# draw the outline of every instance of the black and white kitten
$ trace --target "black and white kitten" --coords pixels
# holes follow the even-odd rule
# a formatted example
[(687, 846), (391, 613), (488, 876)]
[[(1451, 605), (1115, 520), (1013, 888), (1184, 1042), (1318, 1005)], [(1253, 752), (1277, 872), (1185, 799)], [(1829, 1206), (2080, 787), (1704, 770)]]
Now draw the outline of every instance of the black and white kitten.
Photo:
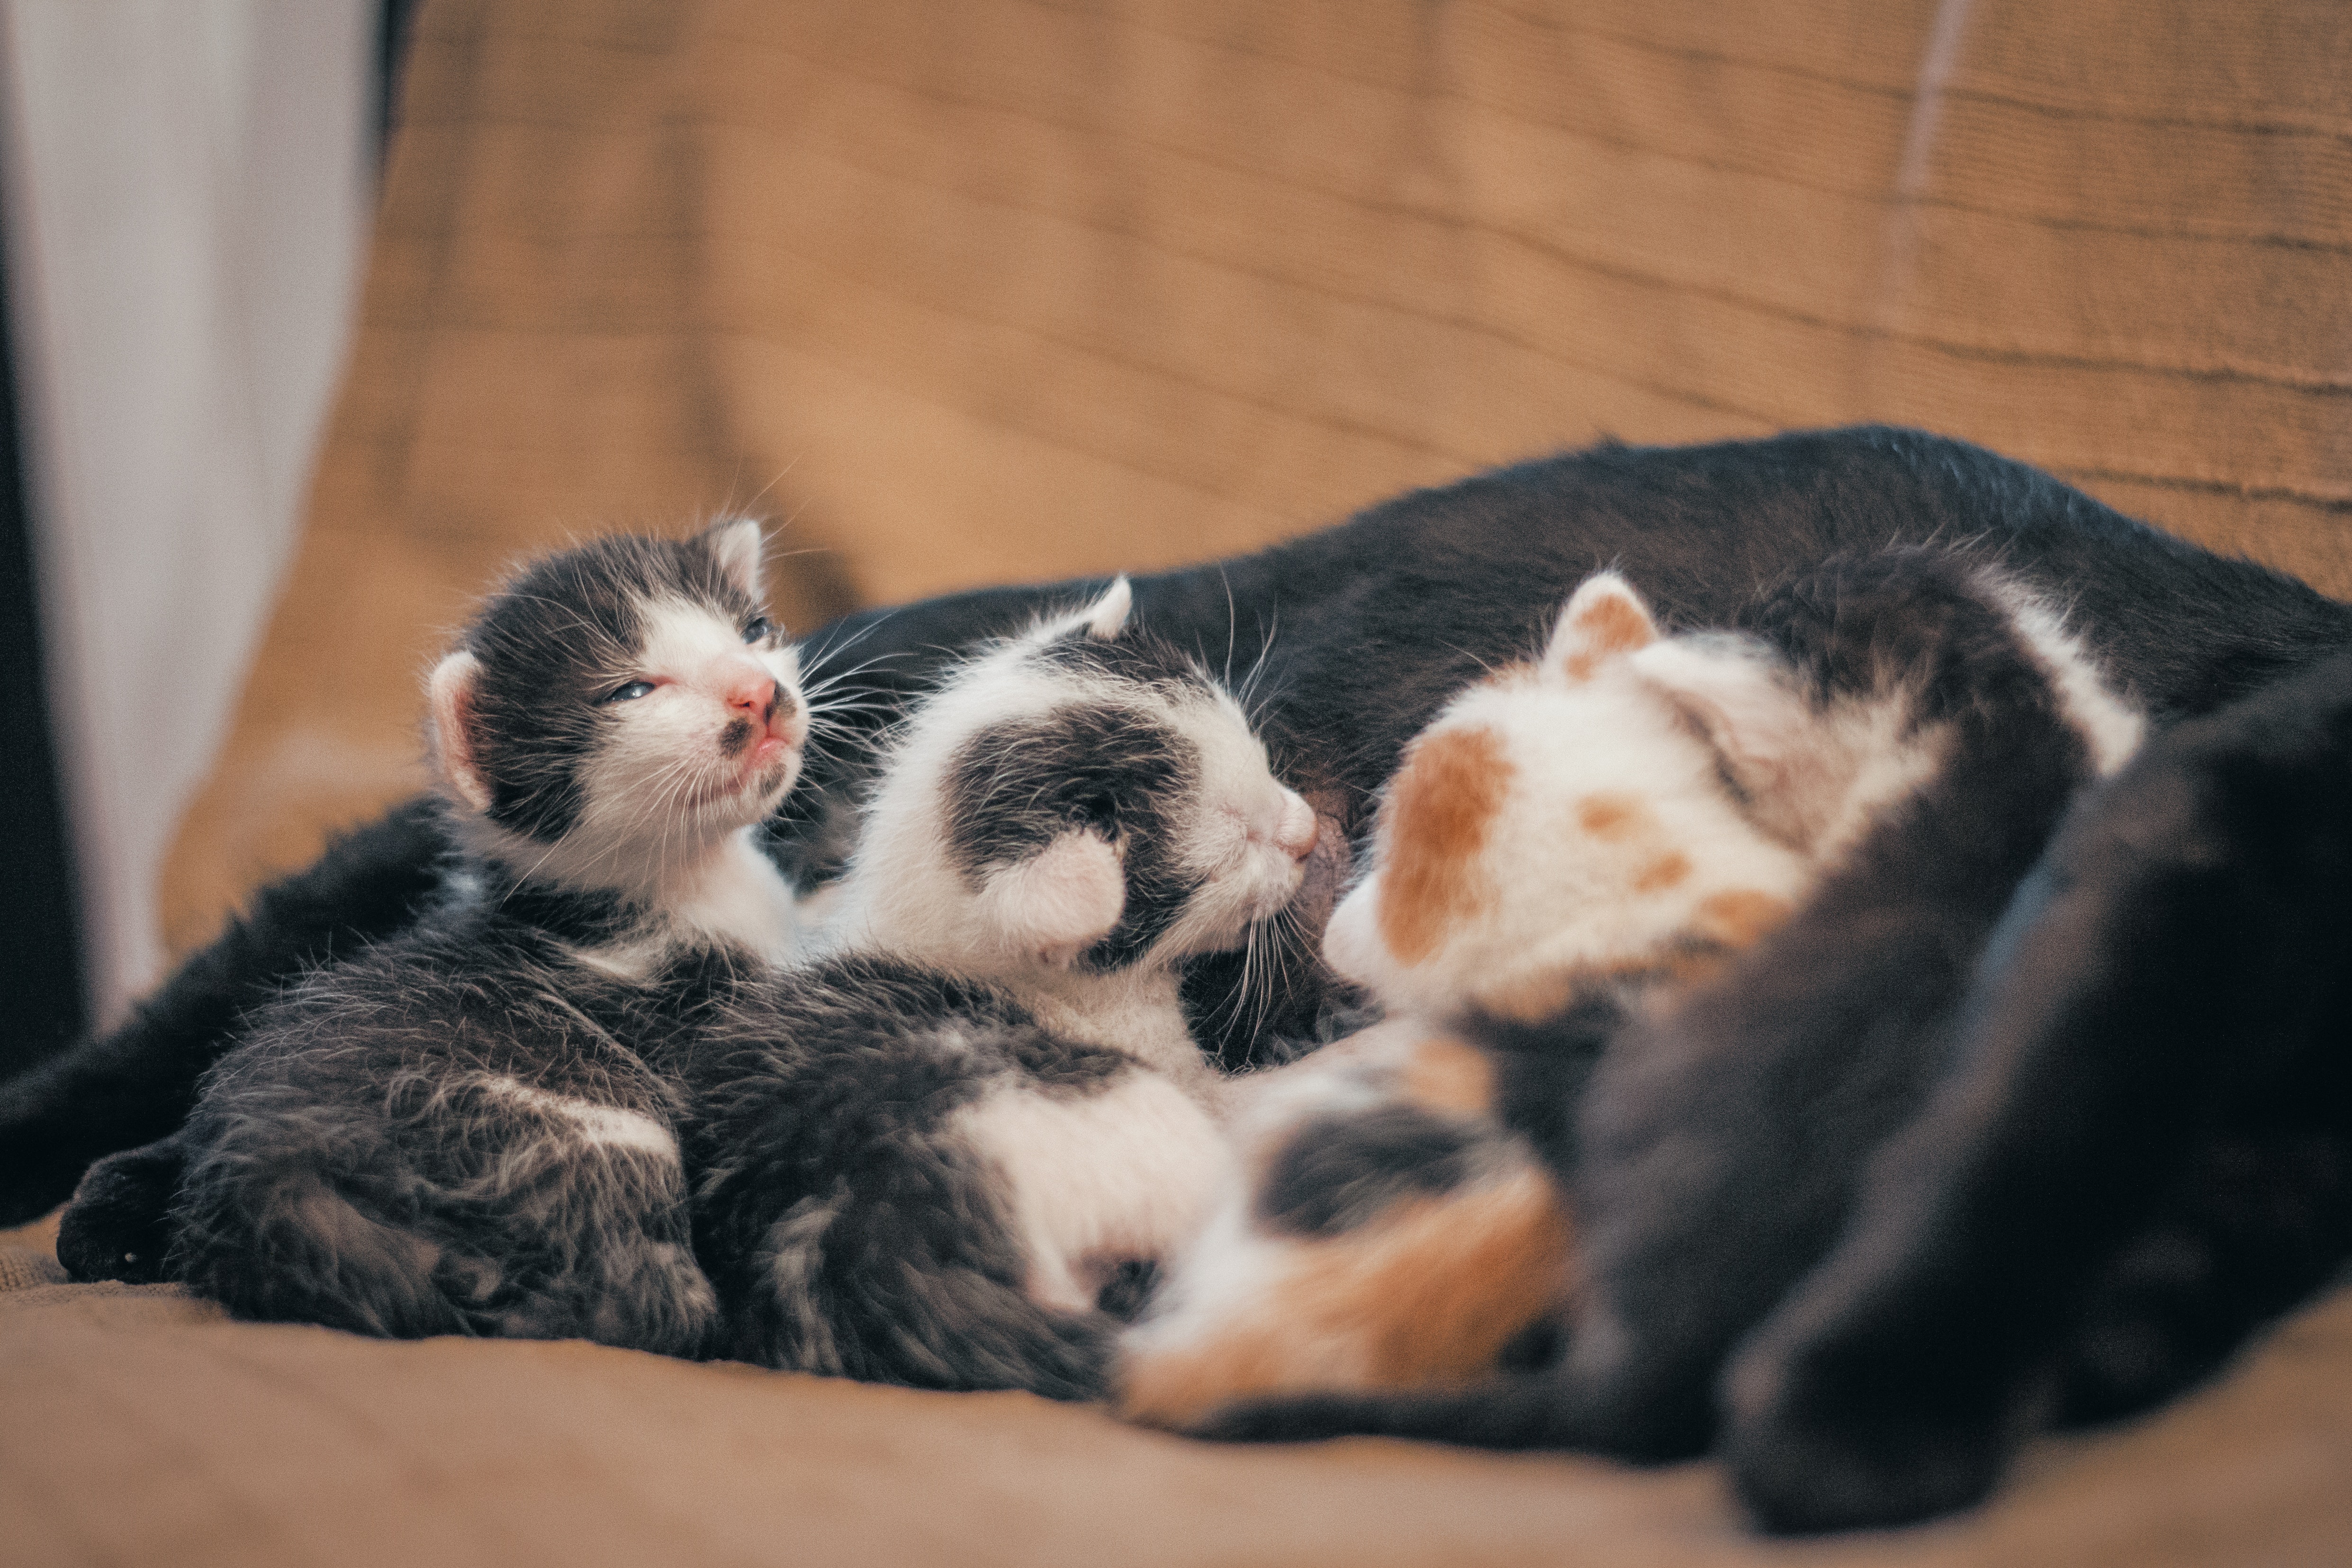
[(372, 1334), (572, 1337), (681, 1353), (701, 1350), (716, 1311), (714, 1293), (692, 1258), (675, 1093), (660, 1065), (677, 1038), (740, 984), (790, 952), (794, 931), (792, 896), (752, 834), (796, 778), (808, 723), (794, 652), (763, 612), (759, 526), (732, 521), (690, 539), (605, 538), (530, 565), (500, 590), (428, 681), (433, 754), (457, 851), (439, 900), (410, 931), (309, 976), (247, 1022), (245, 1041), (207, 1075), (185, 1133), (167, 1272), (247, 1318), (315, 1321)]
[(1085, 612), (1047, 621), (960, 666), (896, 734), (829, 924), (811, 939), (815, 962), (738, 997), (697, 1041), (688, 1066), (698, 1252), (721, 1293), (729, 1354), (771, 1365), (938, 1388), (1021, 1388), (1067, 1399), (1101, 1392), (1115, 1325), (1097, 1298), (1190, 1236), (1226, 1158), (1213, 1112), (1222, 1084), (1188, 1030), (1177, 987), (1182, 960), (1244, 944), (1290, 901), (1318, 833), (1313, 810), (1276, 779), (1240, 707), (1191, 657), (1126, 626), (1131, 595), (1123, 579)]

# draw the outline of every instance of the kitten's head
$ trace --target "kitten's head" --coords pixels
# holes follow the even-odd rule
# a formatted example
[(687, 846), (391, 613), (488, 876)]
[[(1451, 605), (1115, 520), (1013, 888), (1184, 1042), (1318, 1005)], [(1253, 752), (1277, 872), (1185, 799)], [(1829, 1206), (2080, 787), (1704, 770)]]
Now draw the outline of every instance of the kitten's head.
[(751, 520), (730, 520), (686, 540), (614, 535), (530, 563), (499, 590), (427, 681), (434, 766), (471, 843), (519, 870), (578, 886), (634, 887), (771, 812), (797, 777), (808, 726), (795, 650), (764, 612), (760, 526)]
[(1462, 692), (1412, 743), (1383, 796), (1363, 875), (1335, 911), (1325, 936), (1328, 961), (1391, 1006), (1440, 1015), (1470, 1005), (1509, 1016), (1542, 1016), (1591, 984), (1654, 979), (1751, 942), (1789, 911), (1812, 877), (1806, 824), (1790, 797), (1803, 791), (1819, 721), (1784, 663), (1756, 640), (1713, 634), (1662, 637), (1645, 605), (1619, 575), (1604, 573), (1585, 582), (1567, 604), (1539, 659), (1502, 672)]
[(1278, 912), (1297, 890), (1318, 830), (1312, 808), (1274, 777), (1265, 751), (1238, 704), (1192, 658), (1129, 624), (1130, 592), (1123, 577), (1087, 608), (1044, 622), (963, 665), (902, 721), (845, 880), (845, 941), (874, 941), (902, 954), (971, 972), (1002, 973), (1042, 966), (1110, 972), (1239, 946), (1252, 925)]

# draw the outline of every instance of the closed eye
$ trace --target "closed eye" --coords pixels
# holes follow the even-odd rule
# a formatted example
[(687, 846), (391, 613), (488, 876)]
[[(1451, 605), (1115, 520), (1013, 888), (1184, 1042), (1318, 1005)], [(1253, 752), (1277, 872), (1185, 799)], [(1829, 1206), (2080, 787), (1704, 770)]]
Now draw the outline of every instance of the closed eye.
[(626, 683), (607, 693), (601, 700), (605, 703), (610, 703), (632, 700), (646, 696), (656, 689), (654, 683), (640, 679)]

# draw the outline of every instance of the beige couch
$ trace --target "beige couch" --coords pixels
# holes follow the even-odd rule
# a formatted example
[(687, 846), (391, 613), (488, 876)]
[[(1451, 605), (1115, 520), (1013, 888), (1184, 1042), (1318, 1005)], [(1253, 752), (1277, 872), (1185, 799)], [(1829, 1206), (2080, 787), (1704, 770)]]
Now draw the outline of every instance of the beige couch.
[[(213, 781), (184, 824), (164, 893), (173, 942), (200, 942), (243, 888), (311, 852), (321, 831), (415, 787), (415, 675), (487, 576), (519, 550), (570, 534), (743, 505), (792, 520), (777, 599), (802, 627), (843, 608), (969, 584), (1207, 558), (1317, 525), (1387, 493), (1601, 435), (1670, 442), (1874, 417), (1927, 425), (2045, 464), (2133, 513), (2352, 593), (2352, 10), (2329, 0), (1182, 0), (1105, 7), (1056, 0), (430, 0), (422, 12), (359, 337), (289, 586)], [(2046, 1447), (1979, 1516), (1898, 1537), (1771, 1550), (1741, 1536), (1706, 1466), (1641, 1476), (1576, 1459), (1475, 1457), (1367, 1442), (1291, 1453), (1210, 1450), (1017, 1396), (931, 1396), (560, 1344), (376, 1343), (315, 1330), (232, 1325), (171, 1291), (58, 1286), (34, 1239), (0, 1266), (0, 1563), (1400, 1562), (2168, 1563), (2352, 1562), (2352, 1296), (2300, 1316), (2218, 1386), (2133, 1429)]]

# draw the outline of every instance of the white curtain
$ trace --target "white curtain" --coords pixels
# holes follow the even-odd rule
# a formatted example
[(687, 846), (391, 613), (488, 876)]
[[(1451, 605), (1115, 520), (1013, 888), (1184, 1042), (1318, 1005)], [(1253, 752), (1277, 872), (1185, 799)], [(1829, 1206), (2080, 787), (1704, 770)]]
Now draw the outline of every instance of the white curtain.
[(216, 748), (296, 530), (310, 465), (347, 342), (373, 191), (373, 0), (0, 0), (9, 267), (41, 610), (79, 870), (95, 1018), (104, 1026), (160, 973), (155, 879), (177, 817)]

